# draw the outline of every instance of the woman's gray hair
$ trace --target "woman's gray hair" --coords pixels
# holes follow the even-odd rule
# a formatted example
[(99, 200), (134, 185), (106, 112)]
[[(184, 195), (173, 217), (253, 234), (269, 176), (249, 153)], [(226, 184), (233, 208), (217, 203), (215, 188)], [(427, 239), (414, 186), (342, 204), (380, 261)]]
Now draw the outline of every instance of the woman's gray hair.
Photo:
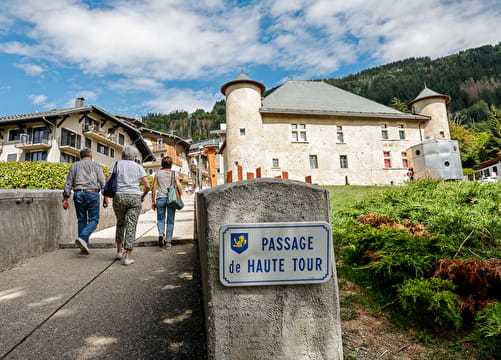
[(137, 157), (139, 152), (138, 151), (135, 147), (131, 145), (128, 145), (124, 147), (122, 151), (122, 160), (132, 160), (136, 157)]

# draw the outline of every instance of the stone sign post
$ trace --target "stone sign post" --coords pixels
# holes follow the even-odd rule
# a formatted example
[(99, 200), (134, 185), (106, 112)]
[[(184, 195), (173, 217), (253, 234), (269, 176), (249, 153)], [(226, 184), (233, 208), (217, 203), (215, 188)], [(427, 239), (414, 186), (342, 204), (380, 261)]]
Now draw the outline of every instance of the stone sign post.
[(338, 291), (330, 223), (329, 191), (321, 187), (292, 180), (262, 178), (227, 184), (205, 190), (197, 194), (197, 229), (199, 245), (208, 352), (209, 359), (225, 360), (246, 359), (343, 359)]

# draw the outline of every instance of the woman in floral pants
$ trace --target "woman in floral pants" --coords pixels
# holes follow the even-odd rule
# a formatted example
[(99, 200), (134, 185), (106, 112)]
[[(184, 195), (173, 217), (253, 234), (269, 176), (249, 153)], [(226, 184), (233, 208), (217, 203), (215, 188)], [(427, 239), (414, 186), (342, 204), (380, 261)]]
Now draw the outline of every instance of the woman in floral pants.
[[(117, 221), (115, 239), (117, 246), (117, 251), (116, 260), (124, 259), (123, 265), (132, 265), (135, 261), (131, 255), (134, 247), (137, 224), (143, 201), (150, 189), (150, 185), (144, 168), (135, 161), (138, 155), (138, 151), (134, 146), (128, 145), (122, 151), (122, 160), (117, 162), (114, 167), (117, 179), (117, 190), (113, 200), (113, 208)], [(144, 188), (141, 193), (139, 182), (141, 181)], [(125, 257), (123, 251), (125, 248)]]

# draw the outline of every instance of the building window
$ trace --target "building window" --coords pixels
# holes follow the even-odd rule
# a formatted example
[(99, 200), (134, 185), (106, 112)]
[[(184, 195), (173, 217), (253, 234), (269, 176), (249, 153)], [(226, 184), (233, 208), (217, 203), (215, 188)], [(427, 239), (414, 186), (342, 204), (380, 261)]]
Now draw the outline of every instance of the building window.
[(439, 133), (441, 138), (445, 138), (445, 132), (444, 131), (440, 131)]
[(391, 153), (389, 151), (385, 151), (384, 153), (383, 151), (384, 163), (384, 167), (387, 168), (391, 168)]
[(92, 140), (88, 138), (85, 138), (85, 147), (91, 149), (92, 149)]
[(33, 144), (41, 144), (39, 143), (47, 144), (48, 142), (48, 134), (49, 136), (48, 129), (45, 127), (42, 127), (38, 128), (34, 128), (33, 131)]
[(397, 125), (399, 134), (399, 139), (402, 140), (406, 139), (405, 128), (404, 124), (399, 124)]
[(272, 167), (275, 168), (279, 168), (279, 159), (275, 158), (273, 159), (272, 160)]
[(344, 143), (344, 136), (342, 126), (337, 126), (337, 143)]
[(93, 119), (87, 116), (86, 115), (84, 122), (84, 129), (83, 127), (84, 132), (94, 131), (95, 132), (100, 132), (100, 128), (99, 121)]
[(163, 143), (163, 139), (162, 138), (158, 138), (160, 139), (157, 139), (157, 144), (162, 144)]
[(386, 140), (388, 139), (388, 133), (387, 124), (382, 124), (380, 125), (381, 127), (381, 139)]
[(148, 171), (149, 175), (153, 175), (153, 169), (150, 168)]
[(405, 152), (401, 152), (402, 163), (402, 167), (404, 168), (408, 168), (408, 162), (407, 153)]
[(119, 134), (118, 139), (119, 144), (123, 146), (125, 145), (125, 136), (123, 134)]
[(39, 161), (46, 161), (47, 159), (47, 151), (39, 151), (37, 152), (32, 152), (26, 153), (25, 157), (25, 161), (32, 161), (30, 162)]
[(78, 149), (82, 148), (81, 147), (81, 135), (79, 135), (71, 131), (64, 128), (63, 128), (61, 132), (61, 146), (69, 146)]
[(293, 142), (305, 142), (307, 141), (306, 130), (306, 125), (304, 124), (291, 124), (291, 138)]
[(69, 163), (73, 163), (77, 161), (76, 157), (66, 153), (62, 152), (60, 156), (60, 162)]
[(115, 157), (115, 150), (112, 148), (110, 148), (110, 157), (113, 158)]
[(12, 162), (17, 161), (17, 154), (15, 153), (10, 153), (12, 154), (7, 154), (7, 162)]
[(318, 168), (318, 164), (317, 157), (316, 155), (310, 155), (309, 157), (310, 167), (311, 169), (315, 169)]
[(14, 129), (16, 130), (10, 130), (9, 132), (8, 141), (18, 141), (20, 138), (20, 130), (18, 129)]
[(242, 136), (246, 135), (246, 131), (245, 128), (240, 128), (240, 135)]
[(109, 148), (106, 146), (102, 144), (98, 143), (97, 146), (97, 152), (102, 154), (107, 155), (109, 154)]
[(339, 156), (340, 164), (340, 168), (348, 168), (348, 162), (347, 155), (341, 155)]

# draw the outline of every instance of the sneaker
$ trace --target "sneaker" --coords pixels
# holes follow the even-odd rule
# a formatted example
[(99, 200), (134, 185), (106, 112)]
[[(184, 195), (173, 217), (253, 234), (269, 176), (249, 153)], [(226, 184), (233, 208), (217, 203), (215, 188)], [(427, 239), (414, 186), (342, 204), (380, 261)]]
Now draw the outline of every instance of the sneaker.
[(164, 244), (163, 239), (164, 241), (164, 236), (161, 232), (158, 239), (158, 245), (159, 247), (163, 247)]
[(84, 255), (89, 255), (89, 251), (87, 245), (85, 241), (79, 238), (78, 237), (75, 241), (75, 242), (79, 247), (81, 251), (81, 253), (86, 254)]
[(123, 263), (126, 266), (130, 265), (135, 263), (135, 260), (131, 258), (129, 259), (125, 259)]
[(115, 260), (121, 260), (123, 258), (124, 254), (123, 252), (117, 252), (116, 257), (115, 255)]
[(171, 242), (167, 242), (165, 246), (166, 248), (166, 250), (168, 250), (172, 248), (172, 246)]

